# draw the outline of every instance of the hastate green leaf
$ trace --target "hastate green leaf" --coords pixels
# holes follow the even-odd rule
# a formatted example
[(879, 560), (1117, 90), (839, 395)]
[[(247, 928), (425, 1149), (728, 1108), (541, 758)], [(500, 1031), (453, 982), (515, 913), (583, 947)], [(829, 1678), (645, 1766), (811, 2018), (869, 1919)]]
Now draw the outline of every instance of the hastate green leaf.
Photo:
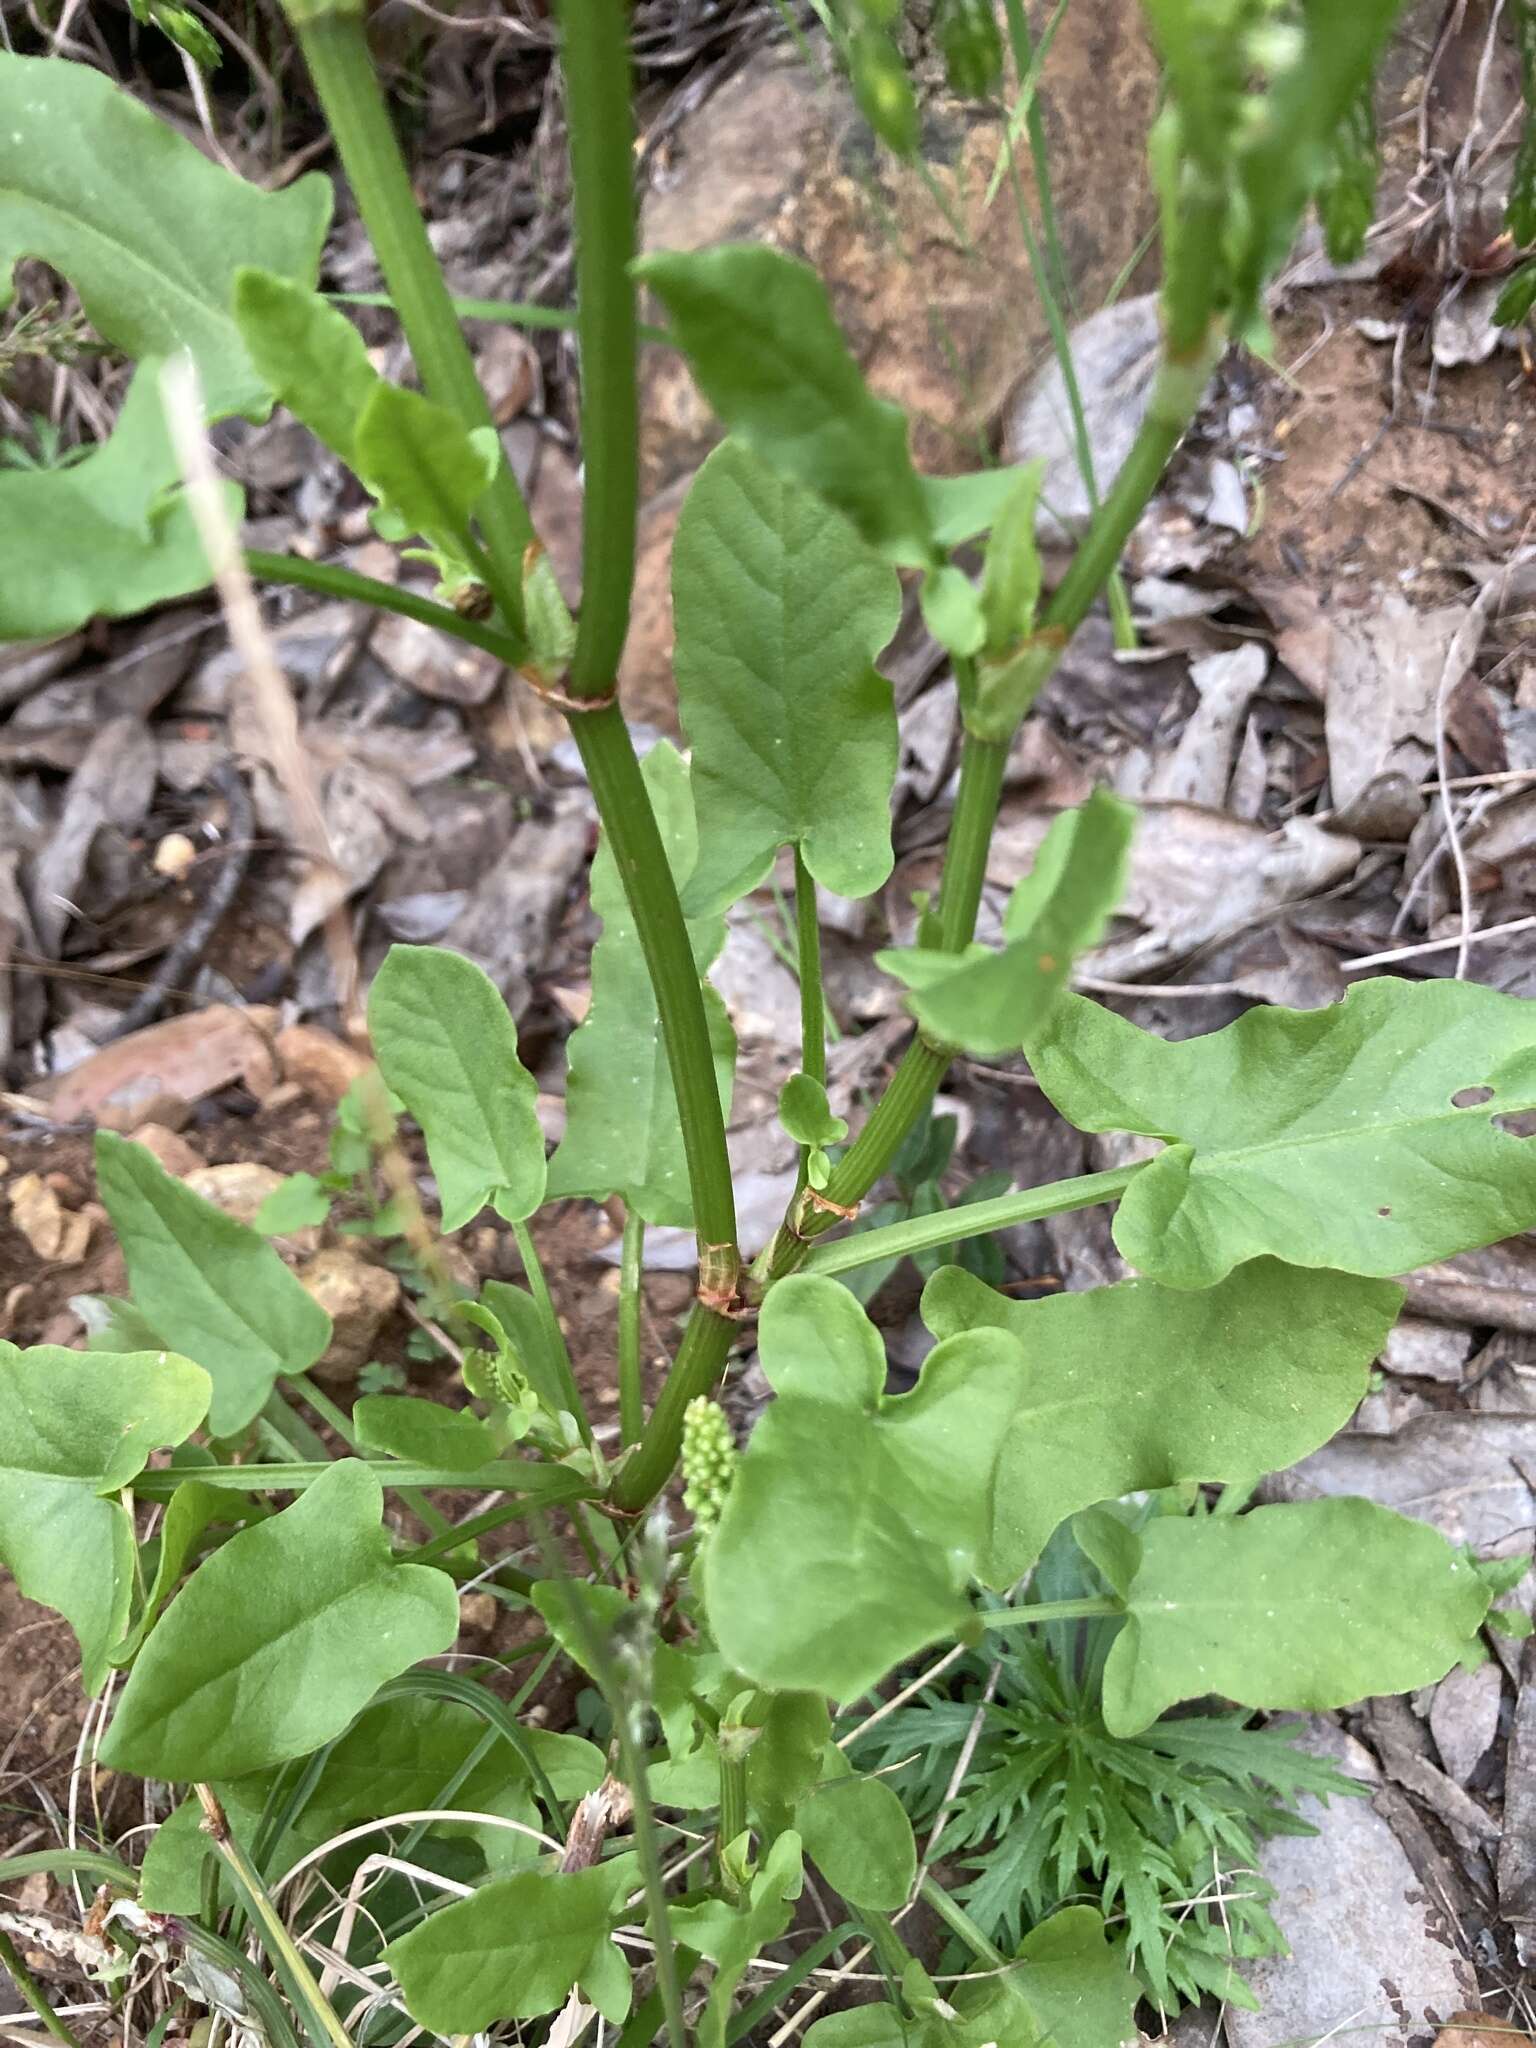
[(1141, 1533), (1139, 1562), (1125, 1598), (1127, 1618), (1111, 1649), (1102, 1684), (1105, 1725), (1116, 1735), (1134, 1735), (1179, 1701), (1214, 1693), (1251, 1708), (1315, 1711), (1347, 1705), (1373, 1694), (1405, 1692), (1439, 1680), (1474, 1643), (1491, 1598), (1473, 1563), (1433, 1528), (1361, 1499), (1335, 1498), (1259, 1509), (1242, 1517), (1157, 1518)]
[(384, 1959), (399, 1983), (412, 2018), (443, 2036), (478, 2032), (504, 2019), (532, 2018), (557, 2009), (577, 1985), (611, 2024), (624, 2020), (630, 2001), (629, 1968), (610, 1936), (636, 1879), (636, 1857), (628, 1854), (577, 1873), (529, 1871), (485, 1885), (469, 1897), (442, 1908), (384, 1950)]
[[(1025, 1302), (1011, 1301), (957, 1265), (938, 1269), (923, 1293), (922, 1316), (944, 1348), (932, 1354), (913, 1393), (887, 1405), (892, 1425), (918, 1448), (924, 1438), (974, 1446), (972, 1469), (992, 1504), (980, 1576), (1002, 1587), (1034, 1563), (1054, 1529), (1078, 1509), (1128, 1493), (1194, 1481), (1242, 1481), (1291, 1465), (1330, 1439), (1353, 1414), (1404, 1298), (1400, 1286), (1327, 1271), (1301, 1271), (1265, 1258), (1245, 1266), (1208, 1291), (1179, 1292), (1142, 1280)], [(971, 1376), (947, 1340), (982, 1327), (1008, 1330), (1024, 1350), (1024, 1368)]]
[(193, 356), (211, 417), (237, 412), (260, 419), (271, 398), (247, 353), (230, 310), (235, 272), (249, 263), (309, 286), (314, 282), (331, 210), (331, 184), (319, 174), (307, 175), (280, 191), (266, 192), (231, 175), (95, 68), (61, 60), (0, 55), (0, 300), (5, 299), (11, 266), (25, 256), (46, 262), (72, 282), (90, 321), (110, 344), (135, 359), (165, 358), (185, 349)]
[(1089, 1906), (1076, 1906), (1057, 1913), (1025, 1937), (1016, 1969), (945, 1989), (952, 2018), (929, 2009), (910, 2022), (888, 2004), (861, 2005), (814, 2023), (805, 2036), (807, 2048), (1124, 2048), (1139, 2037), (1132, 2017), (1142, 1989), (1128, 1968), (1122, 1944), (1108, 1940), (1101, 1915)]
[(1257, 1007), (1220, 1032), (1175, 1043), (1159, 1040), (1080, 996), (1065, 995), (1029, 1055), (1036, 1075), (1053, 1104), (1082, 1130), (1130, 1130), (1170, 1141), (1128, 1188), (1114, 1222), (1115, 1241), (1133, 1266), (1172, 1287), (1206, 1287), (1243, 1261), (1268, 1253), (1304, 1267), (1328, 1266), (1367, 1275), (1396, 1275), (1536, 1226), (1536, 1146), (1503, 1125), (1536, 1109), (1536, 1003), (1452, 980), (1416, 983), (1385, 977), (1352, 987), (1342, 1004), (1307, 1012)]
[[(106, 441), (65, 469), (0, 469), (0, 532), (5, 536), (6, 572), (0, 579), (0, 640), (54, 637), (72, 631), (95, 616), (125, 616), (202, 588), (211, 580), (207, 560), (185, 500), (157, 386), (157, 364), (148, 362), (133, 377), (114, 431)], [(243, 502), (236, 486), (226, 485), (223, 496), (236, 524)]]
[(923, 566), (937, 560), (931, 504), (911, 460), (906, 419), (898, 408), (871, 395), (834, 317), (823, 284), (810, 266), (763, 245), (732, 244), (692, 253), (666, 252), (646, 256), (634, 268), (663, 301), (701, 389), (724, 424), (760, 458), (837, 507), (868, 542), (897, 564)]
[(136, 1304), (153, 1326), (206, 1370), (213, 1384), (208, 1426), (216, 1436), (229, 1436), (244, 1428), (262, 1408), (278, 1375), (302, 1373), (322, 1355), (331, 1338), (331, 1320), (259, 1234), (209, 1204), (164, 1169), (146, 1148), (112, 1133), (100, 1132), (95, 1144), (99, 1191), (123, 1250)]
[[(885, 1353), (878, 1333), (851, 1294), (834, 1281), (799, 1275), (779, 1283), (766, 1297), (760, 1325), (760, 1359), (777, 1393), (748, 1443), (709, 1548), (706, 1590), (712, 1631), (726, 1661), (756, 1683), (775, 1689), (817, 1690), (839, 1700), (857, 1697), (899, 1661), (962, 1625), (967, 1611), (963, 1596), (984, 1534), (978, 1487), (969, 1477), (957, 1496), (952, 1475), (967, 1464), (963, 1447), (936, 1487), (929, 1472), (909, 1474), (884, 1422)], [(983, 1331), (955, 1340), (970, 1360), (996, 1352), (1016, 1363), (1017, 1347), (1005, 1334)]]
[(1100, 789), (1085, 804), (1058, 817), (1042, 842), (1032, 871), (1016, 886), (1005, 914), (1001, 949), (974, 944), (958, 955), (920, 947), (880, 952), (876, 963), (910, 988), (909, 1006), (928, 1034), (975, 1054), (989, 1056), (1019, 1049), (1040, 1029), (1065, 986), (1076, 954), (1096, 942), (1121, 892), (1136, 815), (1132, 808)]
[(780, 845), (798, 845), (814, 878), (836, 893), (859, 898), (880, 887), (891, 871), (890, 796), (897, 763), (898, 738), (891, 688), (871, 665), (900, 620), (898, 577), (824, 500), (729, 441), (707, 459), (689, 493), (679, 521), (672, 561), (679, 711), (689, 744), (702, 859), (689, 885), (688, 910), (718, 912), (762, 882)]
[(497, 1444), (487, 1424), (470, 1410), (450, 1408), (438, 1402), (401, 1395), (372, 1395), (359, 1398), (354, 1405), (352, 1419), (359, 1443), (398, 1458), (452, 1470), (473, 1471), (495, 1460)]
[[(693, 1219), (682, 1135), (659, 1015), (634, 920), (611, 849), (605, 838), (591, 867), (591, 899), (604, 927), (592, 956), (591, 1011), (569, 1041), (566, 1136), (550, 1163), (550, 1197), (622, 1195), (628, 1207), (650, 1223), (688, 1227)], [(699, 839), (687, 766), (671, 744), (662, 741), (647, 756), (641, 767), (678, 892), (684, 893), (699, 861)], [(734, 1034), (719, 998), (705, 985), (705, 1000), (722, 1103), (728, 1107), (735, 1052)], [(691, 919), (688, 933), (701, 976), (717, 956), (725, 939), (723, 917)]]
[(807, 1856), (834, 1890), (852, 1906), (893, 1914), (907, 1903), (916, 1874), (916, 1852), (912, 1826), (896, 1793), (880, 1778), (850, 1775), (830, 1779), (815, 1788), (796, 1809), (795, 1822)]
[(204, 1420), (210, 1393), (209, 1377), (197, 1366), (168, 1352), (104, 1354), (44, 1346), (22, 1351), (0, 1340), (0, 1556), (24, 1594), (66, 1617), (81, 1646), (83, 1684), (89, 1694), (98, 1691), (109, 1670), (109, 1654), (127, 1626), (133, 1581), (134, 1528), (126, 1506), (112, 1497), (133, 1482), (154, 1448), (181, 1443)]
[(509, 1222), (524, 1219), (543, 1202), (546, 1174), (544, 1142), (536, 1111), (537, 1085), (519, 1060), (516, 1028), (503, 999), (483, 970), (462, 956), (439, 948), (393, 945), (374, 980), (368, 1003), (369, 1030), (384, 1080), (421, 1127), (440, 1193), (444, 1229), (457, 1231), (488, 1203)]
[(150, 1634), (119, 1703), (101, 1755), (112, 1767), (179, 1782), (234, 1777), (308, 1752), (341, 1732), (382, 1682), (450, 1646), (458, 1630), (458, 1602), (452, 1579), (430, 1567), (394, 1564), (382, 1519), (383, 1491), (371, 1466), (344, 1459), (315, 1481), (292, 1507), (232, 1538), (199, 1568)]
[(814, 1275), (784, 1280), (767, 1296), (759, 1332), (762, 1364), (777, 1393), (744, 1452), (707, 1560), (706, 1597), (715, 1638), (728, 1662), (758, 1684), (852, 1697), (963, 1620), (962, 1590), (971, 1578), (1001, 1589), (1023, 1574), (1061, 1521), (1090, 1503), (1183, 1480), (1251, 1480), (1318, 1447), (1349, 1418), (1402, 1299), (1399, 1288), (1330, 1273), (1300, 1275), (1266, 1260), (1209, 1294), (1188, 1294), (1139, 1283), (1012, 1305), (957, 1268), (935, 1275), (923, 1304), (939, 1340), (911, 1394), (885, 1399), (880, 1336), (845, 1288)]
[(381, 380), (370, 359), (361, 334), (341, 310), (298, 281), (248, 266), (237, 273), (233, 301), (235, 321), (257, 370), (274, 396), (354, 471), (359, 467), (355, 443), (357, 424), (363, 408)]

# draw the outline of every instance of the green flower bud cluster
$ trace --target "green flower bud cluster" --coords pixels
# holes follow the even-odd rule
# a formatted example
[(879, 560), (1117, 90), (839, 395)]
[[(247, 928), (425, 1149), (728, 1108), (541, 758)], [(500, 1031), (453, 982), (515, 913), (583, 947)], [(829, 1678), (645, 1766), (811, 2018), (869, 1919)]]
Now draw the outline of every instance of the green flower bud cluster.
[(684, 1502), (693, 1517), (697, 1532), (704, 1535), (717, 1524), (729, 1492), (739, 1455), (728, 1419), (718, 1404), (704, 1395), (691, 1400), (685, 1412), (682, 1445), (682, 1470), (685, 1483)]

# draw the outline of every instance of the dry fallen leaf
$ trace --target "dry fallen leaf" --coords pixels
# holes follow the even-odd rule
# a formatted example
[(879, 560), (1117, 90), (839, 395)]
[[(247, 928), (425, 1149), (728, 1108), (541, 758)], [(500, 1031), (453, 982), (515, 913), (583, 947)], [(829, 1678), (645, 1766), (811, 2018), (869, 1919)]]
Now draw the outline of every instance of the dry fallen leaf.
[(259, 1098), (275, 1084), (276, 1069), (268, 1036), (277, 1014), (270, 1008), (217, 1005), (169, 1019), (106, 1045), (72, 1069), (35, 1089), (59, 1123), (90, 1121), (130, 1132), (147, 1118), (153, 1106), (168, 1100), (191, 1104), (239, 1080)]

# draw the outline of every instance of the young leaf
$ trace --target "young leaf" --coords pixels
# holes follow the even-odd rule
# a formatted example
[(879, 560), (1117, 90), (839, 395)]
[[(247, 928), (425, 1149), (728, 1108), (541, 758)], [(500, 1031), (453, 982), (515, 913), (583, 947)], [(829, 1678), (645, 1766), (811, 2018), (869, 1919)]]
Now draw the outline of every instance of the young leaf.
[(210, 1393), (209, 1377), (197, 1366), (169, 1352), (96, 1354), (49, 1346), (22, 1351), (0, 1340), (0, 1556), (24, 1594), (65, 1616), (80, 1643), (84, 1689), (94, 1696), (108, 1675), (110, 1652), (127, 1627), (133, 1582), (134, 1528), (128, 1509), (114, 1496), (133, 1482), (155, 1448), (181, 1443), (205, 1417)]
[(371, 362), (361, 334), (340, 309), (300, 283), (265, 270), (245, 266), (236, 273), (233, 305), (234, 317), (254, 365), (273, 395), (352, 470), (360, 469), (355, 444), (357, 425), (364, 406), (381, 380)]
[(309, 1752), (341, 1732), (382, 1682), (451, 1645), (458, 1628), (458, 1603), (452, 1579), (431, 1567), (394, 1564), (382, 1522), (383, 1492), (371, 1466), (345, 1459), (327, 1470), (283, 1513), (239, 1533), (201, 1566), (152, 1631), (129, 1678), (102, 1749), (103, 1761), (141, 1776), (183, 1781), (234, 1777)]
[(1076, 994), (1064, 996), (1029, 1056), (1046, 1096), (1081, 1130), (1131, 1130), (1170, 1141), (1126, 1192), (1115, 1220), (1115, 1242), (1133, 1266), (1172, 1287), (1207, 1287), (1243, 1261), (1268, 1253), (1300, 1265), (1388, 1277), (1536, 1226), (1536, 1148), (1503, 1126), (1536, 1108), (1536, 1003), (1456, 981), (1411, 982), (1384, 977), (1354, 986), (1341, 1004), (1309, 1012), (1256, 1008), (1219, 1032), (1177, 1043), (1161, 1041)]
[[(5, 535), (6, 573), (0, 580), (0, 640), (56, 637), (73, 630), (94, 616), (121, 617), (204, 587), (210, 579), (206, 556), (179, 487), (180, 474), (168, 436), (153, 363), (135, 373), (110, 439), (64, 469), (0, 469), (0, 531)], [(226, 485), (225, 502), (237, 524), (243, 504), (237, 486)]]
[(925, 566), (937, 560), (929, 503), (910, 457), (906, 419), (898, 408), (871, 395), (833, 316), (822, 281), (810, 267), (762, 244), (732, 244), (690, 253), (662, 252), (640, 259), (634, 272), (662, 298), (703, 393), (728, 429), (764, 461), (826, 499), (882, 554), (900, 565)]
[(987, 653), (995, 657), (1005, 655), (1033, 630), (1044, 571), (1034, 533), (1045, 471), (1044, 458), (1027, 465), (999, 514), (986, 551), (980, 601), (985, 624)]
[(0, 299), (15, 261), (28, 256), (51, 265), (75, 286), (89, 321), (112, 346), (135, 359), (164, 358), (186, 348), (194, 358), (210, 417), (237, 412), (258, 420), (270, 409), (270, 396), (248, 355), (230, 310), (235, 272), (250, 263), (309, 286), (315, 279), (332, 205), (330, 180), (314, 172), (270, 194), (231, 175), (101, 72), (84, 64), (3, 54), (0, 62)]
[(841, 516), (812, 492), (785, 478), (741, 446), (728, 441), (707, 459), (683, 505), (672, 556), (679, 711), (690, 746), (701, 855), (684, 906), (692, 913), (716, 913), (762, 882), (780, 845), (798, 845), (814, 877), (836, 893), (860, 898), (880, 887), (891, 870), (890, 795), (897, 762), (897, 730), (890, 686), (871, 666), (901, 617), (897, 575), (863, 544)]
[(323, 1224), (330, 1216), (331, 1195), (317, 1178), (309, 1173), (300, 1172), (288, 1176), (264, 1198), (254, 1220), (254, 1228), (265, 1237), (281, 1236)]
[(628, 1854), (579, 1872), (528, 1871), (487, 1884), (469, 1897), (442, 1908), (384, 1950), (384, 1960), (399, 1983), (409, 2012), (420, 2024), (441, 2035), (470, 2034), (511, 2018), (532, 2018), (557, 2009), (576, 1985), (612, 2025), (623, 2021), (630, 2004), (630, 1968), (610, 1936), (636, 1880), (636, 1857)]
[[(1301, 1271), (1264, 1258), (1245, 1265), (1210, 1290), (1180, 1293), (1142, 1280), (1027, 1302), (1011, 1302), (957, 1266), (942, 1267), (923, 1290), (922, 1316), (943, 1347), (932, 1354), (914, 1391), (884, 1409), (901, 1442), (940, 1438), (976, 1446), (974, 1470), (992, 1504), (979, 1576), (1001, 1588), (1033, 1564), (1054, 1529), (1079, 1508), (1134, 1492), (1194, 1481), (1250, 1481), (1299, 1461), (1341, 1429), (1365, 1394), (1370, 1372), (1404, 1299), (1398, 1285), (1326, 1271)], [(1024, 1372), (967, 1377), (963, 1356), (949, 1341), (982, 1327), (1008, 1330), (1029, 1362)]]
[(380, 380), (367, 397), (353, 429), (353, 446), (359, 475), (381, 499), (402, 535), (419, 534), (438, 557), (442, 575), (465, 574), (472, 553), (471, 512), (493, 482), (501, 455), (499, 441), (490, 446), (478, 431), (468, 430), (454, 413), (417, 393)]
[(1261, 1508), (1242, 1517), (1158, 1517), (1141, 1532), (1139, 1561), (1125, 1596), (1127, 1619), (1110, 1652), (1103, 1679), (1103, 1714), (1112, 1735), (1135, 1735), (1179, 1702), (1213, 1692), (1249, 1707), (1314, 1711), (1351, 1704), (1371, 1694), (1403, 1692), (1437, 1681), (1466, 1653), (1482, 1624), (1491, 1598), (1473, 1564), (1432, 1527), (1360, 1499), (1337, 1498)]
[(752, 1880), (747, 1903), (738, 1909), (716, 1899), (689, 1907), (675, 1908), (670, 1916), (673, 1939), (707, 1957), (716, 1965), (706, 2004), (697, 2029), (698, 2048), (724, 2048), (733, 1992), (750, 1964), (766, 1944), (779, 1938), (790, 1924), (792, 1901), (800, 1895), (803, 1881), (800, 1837), (791, 1830), (780, 1834), (769, 1849), (762, 1866)]
[(444, 1230), (457, 1231), (488, 1203), (507, 1221), (520, 1221), (537, 1209), (544, 1197), (546, 1176), (544, 1142), (536, 1111), (537, 1085), (519, 1060), (516, 1027), (499, 992), (482, 969), (462, 956), (440, 948), (394, 945), (373, 981), (368, 1007), (369, 1028), (384, 1081), (421, 1127), (440, 1194)]
[(837, 1143), (846, 1137), (848, 1128), (846, 1120), (832, 1113), (824, 1085), (803, 1072), (796, 1072), (785, 1084), (779, 1096), (778, 1113), (786, 1132), (796, 1143), (813, 1146), (824, 1146)]
[(331, 1320), (260, 1235), (202, 1199), (164, 1169), (146, 1148), (111, 1132), (99, 1132), (95, 1144), (99, 1191), (124, 1252), (136, 1305), (156, 1329), (167, 1333), (208, 1372), (213, 1385), (208, 1425), (215, 1436), (230, 1436), (245, 1428), (266, 1402), (278, 1374), (304, 1372), (320, 1357), (331, 1339)]
[(352, 1419), (360, 1444), (401, 1459), (451, 1470), (473, 1471), (495, 1460), (497, 1443), (486, 1423), (468, 1410), (449, 1408), (435, 1401), (388, 1394), (364, 1396), (354, 1404)]
[(979, 653), (986, 640), (986, 623), (978, 593), (970, 577), (958, 568), (947, 564), (927, 571), (919, 594), (923, 620), (934, 639), (951, 654), (966, 659)]
[(893, 1914), (906, 1904), (916, 1874), (916, 1851), (911, 1824), (895, 1792), (880, 1778), (850, 1774), (821, 1783), (797, 1806), (794, 1826), (802, 1838), (805, 1854), (835, 1891), (853, 1907)]
[(910, 988), (909, 1006), (926, 1032), (946, 1043), (986, 1057), (1020, 1048), (1039, 1030), (1066, 983), (1075, 954), (1096, 942), (1121, 892), (1135, 817), (1133, 808), (1097, 789), (1084, 806), (1060, 814), (1041, 844), (1033, 870), (1016, 886), (1004, 917), (1004, 945), (997, 950), (974, 944), (958, 955), (920, 946), (877, 953), (876, 963)]
[(1003, 1588), (1029, 1568), (1060, 1521), (1091, 1502), (1184, 1479), (1247, 1480), (1316, 1448), (1349, 1417), (1402, 1298), (1398, 1289), (1332, 1274), (1302, 1277), (1270, 1263), (1244, 1271), (1213, 1297), (1131, 1285), (1010, 1306), (957, 1269), (935, 1278), (924, 1305), (941, 1337), (909, 1396), (881, 1398), (885, 1366), (879, 1336), (847, 1291), (813, 1275), (784, 1280), (767, 1296), (760, 1327), (761, 1362), (777, 1393), (744, 1452), (709, 1553), (705, 1595), (716, 1640), (728, 1663), (758, 1684), (854, 1698), (898, 1662), (961, 1625), (960, 1590), (971, 1576)]
[[(591, 900), (604, 925), (592, 958), (591, 1012), (569, 1041), (566, 1136), (550, 1163), (550, 1197), (622, 1195), (628, 1208), (651, 1223), (688, 1227), (693, 1221), (682, 1135), (660, 1021), (636, 926), (613, 856), (605, 838), (592, 865)], [(683, 893), (695, 870), (700, 848), (687, 766), (672, 746), (664, 741), (649, 752), (642, 769), (675, 881)], [(705, 995), (722, 1103), (728, 1105), (735, 1051), (734, 1034), (718, 997), (706, 986)], [(695, 961), (702, 975), (717, 956), (724, 941), (724, 921), (719, 916), (693, 919), (689, 927)]]
[(921, 483), (935, 540), (943, 547), (954, 547), (976, 538), (993, 527), (1035, 465), (1029, 464), (953, 477), (922, 477)]
[(110, 1662), (115, 1668), (130, 1664), (175, 1587), (205, 1530), (212, 1522), (246, 1518), (253, 1510), (227, 1493), (190, 1478), (176, 1488), (160, 1522), (155, 1577), (132, 1629), (110, 1652)]

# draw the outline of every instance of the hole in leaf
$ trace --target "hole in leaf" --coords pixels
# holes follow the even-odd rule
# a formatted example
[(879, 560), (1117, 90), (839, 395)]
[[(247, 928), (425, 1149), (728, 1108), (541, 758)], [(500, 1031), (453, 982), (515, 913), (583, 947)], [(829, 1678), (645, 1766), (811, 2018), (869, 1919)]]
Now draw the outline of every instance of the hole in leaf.
[(1536, 1136), (1536, 1109), (1499, 1114), (1493, 1117), (1492, 1121), (1495, 1128), (1515, 1138), (1528, 1139)]
[(1390, 1205), (1382, 1205), (1377, 1212), (1379, 1217), (1384, 1219), (1390, 1218), (1392, 1214), (1392, 1210)]
[(1451, 1097), (1452, 1106), (1461, 1109), (1479, 1106), (1491, 1100), (1494, 1092), (1492, 1088), (1487, 1086), (1469, 1086), (1458, 1090)]

